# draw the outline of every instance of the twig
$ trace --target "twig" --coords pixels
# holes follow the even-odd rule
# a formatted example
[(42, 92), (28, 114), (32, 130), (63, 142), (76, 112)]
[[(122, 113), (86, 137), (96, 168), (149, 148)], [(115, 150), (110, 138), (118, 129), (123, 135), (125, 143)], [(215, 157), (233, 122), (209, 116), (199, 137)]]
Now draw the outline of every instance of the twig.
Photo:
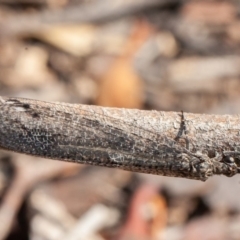
[(105, 1), (94, 1), (90, 4), (85, 4), (70, 6), (65, 8), (61, 10), (50, 11), (46, 11), (30, 16), (29, 15), (15, 16), (9, 19), (4, 21), (0, 27), (0, 32), (1, 36), (5, 36), (18, 34), (22, 34), (34, 31), (39, 31), (43, 28), (53, 24), (60, 23), (101, 23), (115, 19), (128, 16), (151, 9), (155, 9), (157, 7), (162, 8), (176, 4), (183, 0), (144, 0), (124, 1), (120, 0), (116, 1), (107, 0)]
[(47, 3), (46, 2), (46, 0), (16, 0), (18, 1), (14, 0), (0, 0), (0, 3), (7, 4), (33, 4), (38, 5)]
[[(38, 161), (32, 162), (30, 157), (23, 157), (25, 158), (16, 159), (15, 165), (16, 167), (16, 174), (9, 189), (4, 197), (0, 206), (0, 221), (4, 222), (4, 224), (0, 225), (0, 240), (6, 239), (12, 227), (14, 220), (25, 197), (29, 190), (38, 183), (51, 179), (62, 174), (66, 173), (66, 171), (71, 171), (76, 170), (76, 165), (68, 163), (62, 163), (58, 165), (53, 164), (49, 164), (49, 161), (42, 159)], [(48, 167), (45, 166), (48, 164)]]
[[(240, 116), (226, 116), (190, 114), (183, 113), (148, 111), (108, 108), (93, 106), (59, 103), (49, 103), (40, 101), (16, 98), (2, 98), (0, 100), (0, 147), (7, 150), (54, 159), (101, 166), (118, 168), (131, 171), (168, 176), (190, 178), (205, 181), (211, 176), (217, 174), (232, 176), (239, 172), (240, 152), (240, 133)], [(179, 136), (180, 128), (184, 126), (184, 137)]]

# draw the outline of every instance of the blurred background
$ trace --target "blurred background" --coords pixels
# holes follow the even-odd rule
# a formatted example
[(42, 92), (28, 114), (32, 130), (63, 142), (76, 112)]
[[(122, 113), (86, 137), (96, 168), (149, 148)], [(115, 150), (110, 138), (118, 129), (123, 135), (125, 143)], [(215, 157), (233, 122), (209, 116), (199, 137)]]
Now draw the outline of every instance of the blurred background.
[[(169, 111), (180, 111), (197, 113), (238, 114), (240, 109), (240, 3), (236, 0), (113, 0), (0, 0), (0, 95), (38, 99), (43, 100), (97, 105), (104, 106)], [(240, 239), (240, 178), (215, 177), (204, 183), (197, 181), (133, 173), (119, 170), (65, 163), (1, 151), (0, 158), (0, 239), (25, 240), (155, 240), (234, 240)]]

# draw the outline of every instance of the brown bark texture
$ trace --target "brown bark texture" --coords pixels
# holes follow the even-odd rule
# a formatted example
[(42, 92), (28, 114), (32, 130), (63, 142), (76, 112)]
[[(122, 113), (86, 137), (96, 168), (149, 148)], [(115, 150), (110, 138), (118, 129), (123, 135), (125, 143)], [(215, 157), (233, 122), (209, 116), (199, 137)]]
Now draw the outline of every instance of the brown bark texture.
[(227, 115), (209, 115), (173, 112), (146, 111), (140, 110), (111, 108), (63, 103), (52, 103), (27, 99), (0, 97), (0, 148), (7, 150), (53, 159), (93, 165), (118, 168), (131, 171), (176, 177), (180, 177), (206, 181), (210, 176), (222, 174), (231, 177), (239, 172), (240, 158), (240, 117)]

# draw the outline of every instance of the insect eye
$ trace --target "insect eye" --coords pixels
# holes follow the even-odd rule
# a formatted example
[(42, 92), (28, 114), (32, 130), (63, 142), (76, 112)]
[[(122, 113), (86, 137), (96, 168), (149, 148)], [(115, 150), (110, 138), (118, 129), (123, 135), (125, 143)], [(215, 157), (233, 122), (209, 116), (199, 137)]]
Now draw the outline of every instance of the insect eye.
[(223, 163), (224, 162), (228, 164), (232, 164), (235, 163), (235, 159), (234, 158), (229, 156), (225, 156), (223, 159)]

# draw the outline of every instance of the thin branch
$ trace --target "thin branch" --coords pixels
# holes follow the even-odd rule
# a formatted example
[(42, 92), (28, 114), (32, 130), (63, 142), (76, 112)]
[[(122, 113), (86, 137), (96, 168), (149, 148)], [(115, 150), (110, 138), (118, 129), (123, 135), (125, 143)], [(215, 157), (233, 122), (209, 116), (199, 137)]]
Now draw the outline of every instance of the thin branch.
[(33, 4), (35, 5), (46, 4), (46, 0), (0, 0), (0, 3), (3, 4)]
[[(0, 207), (0, 221), (5, 223), (0, 225), (0, 240), (4, 240), (8, 235), (12, 227), (17, 214), (26, 194), (29, 192), (32, 187), (39, 183), (55, 177), (61, 175), (69, 171), (76, 171), (76, 165), (68, 163), (62, 162), (58, 165), (50, 163), (44, 159), (39, 159), (39, 161), (32, 162), (31, 157), (25, 158), (27, 157), (21, 158), (15, 162), (16, 173), (14, 178), (10, 186), (2, 200)], [(46, 167), (47, 163), (49, 165)]]
[(0, 148), (8, 150), (53, 159), (101, 166), (118, 168), (135, 172), (148, 173), (167, 176), (188, 178), (206, 181), (210, 176), (221, 174), (231, 177), (239, 172), (240, 156), (240, 117), (227, 115), (221, 116), (171, 112), (143, 111), (139, 110), (121, 109), (61, 103), (51, 103), (26, 99), (0, 97)]
[(31, 32), (40, 31), (41, 29), (53, 24), (60, 23), (103, 23), (111, 20), (129, 16), (148, 10), (158, 8), (164, 8), (171, 5), (176, 4), (183, 0), (143, 0), (125, 1), (119, 0), (117, 1), (107, 0), (105, 1), (93, 1), (92, 3), (70, 6), (60, 10), (47, 10), (30, 16), (29, 14), (20, 16), (15, 16), (4, 21), (0, 26), (0, 33), (2, 37), (11, 35), (20, 34), (25, 34)]

